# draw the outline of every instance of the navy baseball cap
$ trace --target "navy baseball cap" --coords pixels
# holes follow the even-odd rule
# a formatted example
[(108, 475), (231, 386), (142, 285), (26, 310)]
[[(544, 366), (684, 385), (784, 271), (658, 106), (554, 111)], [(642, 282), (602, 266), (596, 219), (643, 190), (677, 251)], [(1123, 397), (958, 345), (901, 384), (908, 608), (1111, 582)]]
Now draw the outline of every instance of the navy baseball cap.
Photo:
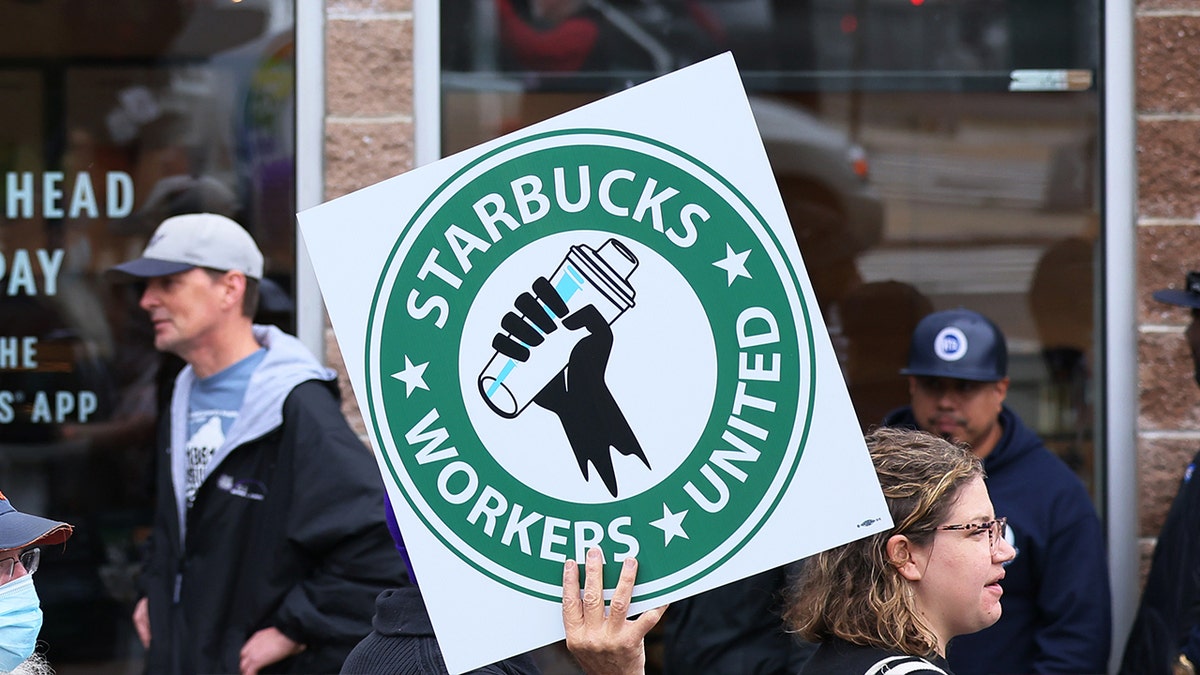
[(1153, 292), (1152, 296), (1155, 300), (1174, 305), (1193, 308), (1200, 308), (1200, 272), (1192, 271), (1186, 274), (1184, 288), (1180, 289), (1165, 289)]
[(972, 310), (960, 308), (926, 315), (917, 325), (911, 339), (907, 366), (899, 372), (904, 375), (936, 377), (986, 382), (1000, 381), (1007, 376), (1007, 347), (1004, 335), (990, 319)]
[(36, 545), (52, 545), (65, 542), (73, 533), (73, 527), (68, 524), (20, 512), (15, 509), (4, 495), (0, 492), (0, 550), (20, 549)]

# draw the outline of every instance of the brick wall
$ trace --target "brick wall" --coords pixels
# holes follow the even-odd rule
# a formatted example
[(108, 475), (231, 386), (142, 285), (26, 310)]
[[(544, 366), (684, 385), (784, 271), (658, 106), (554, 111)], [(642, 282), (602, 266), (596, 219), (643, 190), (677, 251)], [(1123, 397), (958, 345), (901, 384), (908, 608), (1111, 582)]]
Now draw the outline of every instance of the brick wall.
[(1136, 44), (1138, 213), (1137, 236), (1139, 406), (1138, 411), (1139, 532), (1144, 568), (1186, 465), (1200, 444), (1200, 393), (1192, 377), (1192, 363), (1181, 332), (1191, 318), (1186, 310), (1157, 303), (1150, 298), (1151, 291), (1169, 286), (1180, 287), (1187, 269), (1200, 269), (1200, 153), (1200, 3), (1195, 0), (1143, 0), (1136, 5)]
[[(326, 72), (325, 167), (325, 200), (332, 199), (404, 172), (413, 166), (413, 17), (411, 0), (326, 0), (325, 55)], [(326, 325), (327, 362), (339, 372), (343, 388), (344, 412), (360, 435), (365, 431), (361, 415), (348, 385), (344, 366), (331, 329)]]

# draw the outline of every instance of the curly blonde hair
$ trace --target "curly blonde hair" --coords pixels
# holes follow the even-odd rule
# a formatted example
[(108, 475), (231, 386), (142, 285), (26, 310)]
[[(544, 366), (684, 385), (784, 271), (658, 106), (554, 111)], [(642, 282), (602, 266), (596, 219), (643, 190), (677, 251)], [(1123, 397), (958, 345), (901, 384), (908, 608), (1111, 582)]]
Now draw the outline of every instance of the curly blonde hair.
[(895, 527), (808, 558), (783, 616), (791, 629), (810, 641), (819, 642), (834, 637), (856, 644), (898, 651), (909, 655), (927, 656), (937, 651), (938, 639), (916, 610), (912, 593), (887, 554), (887, 540), (901, 533), (920, 546), (932, 539), (934, 529), (949, 515), (961, 487), (984, 475), (980, 461), (965, 448), (924, 432), (896, 429), (877, 429), (865, 437)]

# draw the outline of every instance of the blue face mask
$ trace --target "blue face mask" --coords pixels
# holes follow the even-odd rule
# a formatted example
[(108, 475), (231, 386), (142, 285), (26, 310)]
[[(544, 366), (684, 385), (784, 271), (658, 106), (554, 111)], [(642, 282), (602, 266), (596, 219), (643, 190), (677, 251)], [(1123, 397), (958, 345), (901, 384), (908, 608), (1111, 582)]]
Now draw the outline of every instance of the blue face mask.
[(27, 575), (0, 586), (0, 672), (10, 672), (27, 659), (33, 652), (42, 623), (42, 612), (40, 608), (40, 601), (34, 588), (32, 575)]

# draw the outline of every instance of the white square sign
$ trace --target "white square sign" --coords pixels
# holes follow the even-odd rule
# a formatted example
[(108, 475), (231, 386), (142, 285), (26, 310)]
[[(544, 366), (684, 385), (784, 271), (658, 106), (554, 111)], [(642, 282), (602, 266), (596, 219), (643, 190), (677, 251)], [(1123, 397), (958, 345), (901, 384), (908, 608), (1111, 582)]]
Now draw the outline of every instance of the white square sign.
[(301, 213), (298, 220), (448, 668), (462, 672), (563, 638), (560, 607), (562, 563), (598, 545), (606, 557), (605, 588), (612, 589), (624, 557), (640, 560), (633, 612), (671, 602), (885, 529), (891, 522), (732, 57), (725, 54)]

